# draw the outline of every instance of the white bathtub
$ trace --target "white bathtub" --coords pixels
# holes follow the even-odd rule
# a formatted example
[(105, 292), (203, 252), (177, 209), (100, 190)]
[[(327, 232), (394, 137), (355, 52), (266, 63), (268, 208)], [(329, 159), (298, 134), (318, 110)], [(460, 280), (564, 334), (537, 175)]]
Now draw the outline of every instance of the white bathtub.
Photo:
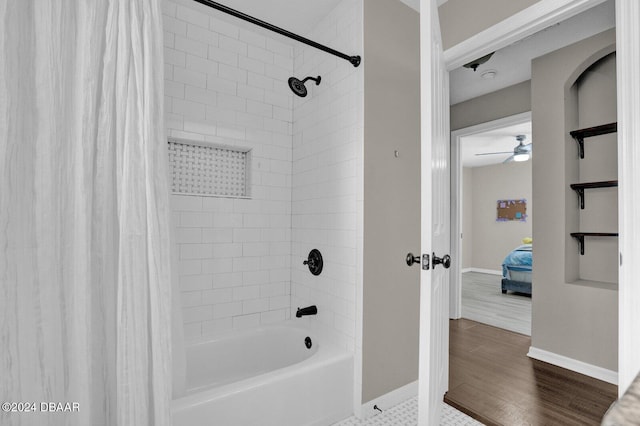
[[(186, 353), (186, 395), (172, 402), (173, 426), (278, 426), (327, 425), (349, 416), (352, 410), (353, 386), (353, 355), (316, 340), (314, 336), (292, 320), (280, 325), (267, 326), (234, 332), (187, 344)], [(305, 337), (310, 337), (312, 345), (309, 350), (305, 344)]]

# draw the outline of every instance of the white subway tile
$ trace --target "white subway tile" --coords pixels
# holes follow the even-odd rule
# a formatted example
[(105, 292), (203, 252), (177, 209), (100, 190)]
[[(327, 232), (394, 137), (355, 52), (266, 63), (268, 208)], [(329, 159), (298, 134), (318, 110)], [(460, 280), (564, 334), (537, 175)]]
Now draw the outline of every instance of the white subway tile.
[(216, 274), (213, 275), (213, 288), (225, 288), (241, 286), (242, 284), (242, 273), (237, 272), (228, 273)]
[(274, 64), (274, 54), (271, 52), (263, 48), (251, 45), (248, 45), (248, 57), (255, 59), (260, 60), (266, 64)]
[(209, 46), (208, 54), (208, 58), (217, 62), (226, 64), (232, 66), (238, 66), (238, 54), (234, 52), (225, 50), (214, 46)]
[(245, 56), (247, 55), (248, 47), (246, 43), (235, 38), (229, 37), (222, 35), (220, 35), (218, 46), (222, 49), (227, 50), (225, 51), (233, 52), (240, 55)]
[(170, 96), (176, 98), (184, 99), (185, 87), (183, 83), (172, 81), (165, 80), (165, 95)]
[(243, 83), (243, 84), (247, 82), (247, 71), (234, 66), (230, 66), (225, 64), (220, 64), (219, 67), (219, 74), (218, 72), (219, 77), (239, 83)]
[(202, 303), (208, 305), (216, 305), (221, 304), (228, 303), (233, 301), (233, 290), (230, 288), (226, 288), (224, 289), (220, 289), (206, 290), (202, 291), (201, 296)]
[(267, 117), (269, 118), (273, 117), (273, 106), (265, 103), (252, 100), (247, 100), (247, 112), (253, 114), (259, 115), (263, 117)]
[(179, 279), (181, 291), (184, 292), (203, 290), (211, 289), (212, 285), (212, 275), (187, 275), (185, 276), (180, 276)]
[(255, 242), (251, 243), (243, 243), (243, 247), (242, 256), (264, 256), (270, 254), (269, 249), (269, 243), (261, 242)]
[(192, 307), (199, 306), (203, 304), (202, 299), (202, 291), (193, 291), (191, 292), (182, 292), (181, 295), (182, 307)]
[(202, 230), (202, 242), (207, 243), (229, 243), (233, 242), (233, 229), (229, 228), (209, 228)]
[(207, 75), (207, 88), (215, 91), (219, 93), (223, 93), (229, 95), (235, 95), (237, 92), (237, 83), (233, 81), (226, 79), (220, 77), (216, 75)]
[(213, 219), (213, 223), (214, 227), (225, 228), (235, 228), (242, 227), (243, 219), (242, 214), (232, 213), (214, 213)]
[(193, 244), (202, 243), (202, 230), (199, 228), (177, 228), (175, 236), (176, 238), (176, 243), (181, 244)]
[[(172, 112), (176, 114), (181, 114), (186, 118), (192, 120), (204, 120), (206, 111), (203, 104), (198, 103), (181, 99), (174, 98), (172, 105)], [(203, 139), (202, 137), (199, 139)]]
[(184, 83), (187, 85), (194, 86), (202, 88), (206, 87), (207, 75), (201, 72), (192, 71), (185, 68), (175, 66), (174, 69), (174, 81)]
[(247, 214), (243, 214), (243, 228), (265, 228), (270, 226), (270, 222), (268, 216), (264, 214)]
[(194, 260), (178, 260), (178, 273), (180, 276), (185, 275), (197, 275), (203, 273), (202, 268), (202, 261), (198, 259)]
[(165, 81), (169, 81), (173, 80), (173, 65), (165, 63), (164, 66), (164, 77)]
[(209, 15), (205, 14), (200, 11), (189, 8), (184, 6), (179, 5), (177, 6), (176, 17), (179, 19), (205, 28), (209, 26)]
[(212, 252), (213, 248), (211, 244), (182, 244), (179, 246), (180, 254), (180, 259), (204, 259), (212, 257)]
[(233, 272), (233, 258), (222, 258), (220, 259), (205, 259), (200, 261), (202, 273), (210, 273), (214, 274), (229, 273)]
[(188, 54), (194, 55), (199, 57), (206, 58), (208, 53), (208, 45), (202, 42), (181, 36), (175, 36), (175, 50), (182, 51)]
[(239, 67), (248, 71), (258, 74), (265, 74), (265, 64), (261, 61), (243, 56), (238, 56), (238, 63)]
[(212, 213), (206, 212), (182, 212), (180, 215), (180, 227), (195, 227), (199, 228), (206, 227), (211, 227), (213, 222), (213, 217)]
[(209, 45), (218, 46), (218, 39), (219, 35), (216, 33), (200, 26), (189, 24), (188, 23), (186, 36), (190, 39), (195, 40)]
[[(218, 333), (224, 331), (231, 330), (233, 325), (232, 321), (232, 317), (223, 318), (217, 319), (210, 321), (204, 321), (200, 324), (202, 324), (202, 335), (208, 335)], [(214, 308), (214, 317), (215, 315), (215, 306)]]
[(204, 73), (208, 75), (217, 75), (218, 71), (218, 63), (214, 61), (196, 56), (192, 55), (186, 55), (186, 68), (194, 71)]
[(167, 64), (175, 65), (180, 67), (184, 67), (186, 62), (186, 57), (185, 53), (171, 48), (165, 47), (164, 50), (164, 62)]
[(290, 297), (289, 295), (285, 295), (283, 296), (277, 296), (269, 298), (269, 309), (271, 310), (287, 308), (290, 306)]
[(199, 322), (207, 320), (211, 320), (213, 317), (213, 306), (198, 306), (194, 307), (184, 308), (182, 312), (183, 318), (184, 323), (188, 323)]
[(236, 316), (233, 317), (233, 329), (240, 329), (254, 327), (260, 325), (260, 313), (255, 314)]
[(261, 317), (260, 321), (262, 325), (263, 324), (270, 324), (277, 323), (283, 321), (287, 319), (286, 314), (285, 316), (286, 309), (280, 309), (282, 310), (269, 311), (260, 313)]
[(233, 199), (229, 198), (213, 197), (204, 197), (203, 200), (203, 207), (202, 207), (204, 211), (210, 211), (214, 212), (214, 220), (217, 213), (229, 213), (233, 212)]
[(251, 286), (242, 286), (233, 288), (233, 299), (236, 301), (248, 300), (252, 299), (256, 299), (260, 297), (260, 286), (256, 285)]
[(243, 286), (253, 286), (257, 285), (258, 286), (265, 285), (269, 283), (269, 277), (267, 271), (258, 270), (256, 271), (249, 271), (243, 272)]
[(243, 84), (239, 84), (237, 93), (239, 97), (246, 98), (244, 99), (262, 102), (264, 99), (264, 90), (259, 88), (248, 86)]
[(173, 194), (171, 198), (170, 202), (172, 210), (177, 211), (202, 211), (202, 197), (196, 196), (181, 195)]
[(283, 108), (278, 106), (274, 106), (273, 109), (273, 118), (284, 121), (288, 122), (292, 122), (293, 120), (292, 113), (291, 109), (287, 108)]
[(186, 35), (187, 28), (187, 24), (183, 21), (177, 19), (173, 17), (168, 16), (164, 15), (163, 18), (163, 27), (164, 31), (170, 32), (179, 35)]
[[(236, 118), (235, 123), (240, 126), (245, 127), (245, 139), (246, 137), (246, 131), (252, 129), (262, 129), (264, 125), (264, 118), (253, 114), (241, 112), (236, 112)], [(252, 177), (256, 178), (256, 173)], [(240, 88), (239, 93), (240, 95)]]
[(183, 130), (183, 116), (181, 115), (169, 113), (165, 113), (165, 124), (168, 130), (169, 129)]
[(265, 93), (265, 102), (269, 104), (283, 108), (290, 109), (292, 104), (292, 95), (285, 93), (277, 92), (266, 90)]
[(191, 140), (200, 141), (204, 141), (205, 139), (204, 135), (184, 131), (180, 130), (172, 129), (171, 128), (169, 137), (170, 136), (174, 138)]
[[(273, 269), (269, 271), (269, 281), (272, 283), (277, 283), (277, 285), (281, 285), (281, 282), (285, 282), (290, 281), (291, 277), (291, 270), (284, 268), (282, 269)], [(289, 244), (288, 242), (281, 244)]]
[(246, 300), (242, 302), (242, 307), (243, 305), (242, 312), (244, 314), (249, 314), (258, 313), (269, 310), (269, 299), (256, 299), (254, 300)]
[(239, 29), (237, 26), (220, 19), (214, 17), (210, 17), (210, 23), (209, 28), (214, 31), (220, 34), (223, 34), (229, 37), (238, 38), (239, 34)]
[(251, 242), (259, 242), (261, 239), (261, 233), (259, 229), (233, 229), (233, 238), (234, 242), (240, 243)]
[(266, 48), (270, 51), (286, 57), (292, 57), (293, 53), (293, 48), (292, 46), (276, 40), (267, 37), (266, 44)]
[(239, 111), (246, 112), (246, 100), (240, 97), (223, 93), (219, 93), (218, 100), (218, 106), (221, 108), (226, 108), (230, 109), (234, 111)]
[(239, 272), (253, 271), (257, 271), (261, 270), (261, 259), (258, 257), (238, 257), (233, 259), (233, 270)]
[(175, 42), (175, 34), (170, 32), (165, 31), (163, 35), (163, 45), (166, 47), (170, 48), (174, 48)]
[(283, 296), (287, 295), (285, 288), (285, 284), (281, 282), (277, 283), (274, 283), (262, 285), (260, 287), (260, 297), (266, 298), (279, 296)]
[(242, 255), (242, 244), (238, 243), (214, 243), (213, 248), (212, 257), (217, 258), (234, 257), (238, 257)]
[(275, 53), (274, 58), (274, 64), (277, 66), (287, 69), (293, 69), (293, 59), (289, 57), (280, 55)]

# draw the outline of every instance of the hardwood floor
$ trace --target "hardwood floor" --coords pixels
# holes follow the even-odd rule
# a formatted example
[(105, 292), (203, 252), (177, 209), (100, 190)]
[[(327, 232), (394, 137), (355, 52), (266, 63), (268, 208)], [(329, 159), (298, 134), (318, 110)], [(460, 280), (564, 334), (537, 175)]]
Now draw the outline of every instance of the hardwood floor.
[(530, 343), (530, 337), (464, 319), (450, 321), (450, 368), (449, 391), (445, 396), (445, 402), (487, 425), (519, 426), (524, 425), (599, 425), (602, 417), (617, 395), (617, 386), (539, 361), (531, 359), (526, 356)]
[(509, 292), (505, 294), (501, 294), (501, 276), (474, 272), (467, 272), (462, 274), (462, 317), (522, 334), (531, 335), (531, 296)]

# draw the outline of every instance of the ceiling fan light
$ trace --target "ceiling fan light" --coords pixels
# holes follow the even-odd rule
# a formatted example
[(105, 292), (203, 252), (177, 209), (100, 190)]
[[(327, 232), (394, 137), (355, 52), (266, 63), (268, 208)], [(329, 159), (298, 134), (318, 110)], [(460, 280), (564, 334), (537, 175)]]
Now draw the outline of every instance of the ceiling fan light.
[(530, 156), (529, 153), (518, 153), (514, 155), (513, 160), (517, 162), (523, 162), (529, 160)]

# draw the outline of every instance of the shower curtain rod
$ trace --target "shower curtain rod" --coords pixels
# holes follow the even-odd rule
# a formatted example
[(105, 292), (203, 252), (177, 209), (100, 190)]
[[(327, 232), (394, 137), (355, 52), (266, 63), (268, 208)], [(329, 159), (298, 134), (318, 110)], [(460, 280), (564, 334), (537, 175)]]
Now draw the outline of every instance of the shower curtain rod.
[(199, 3), (228, 14), (251, 23), (306, 44), (349, 61), (354, 67), (358, 67), (361, 62), (361, 56), (350, 56), (331, 48), (276, 26), (221, 4), (210, 0), (193, 0)]

